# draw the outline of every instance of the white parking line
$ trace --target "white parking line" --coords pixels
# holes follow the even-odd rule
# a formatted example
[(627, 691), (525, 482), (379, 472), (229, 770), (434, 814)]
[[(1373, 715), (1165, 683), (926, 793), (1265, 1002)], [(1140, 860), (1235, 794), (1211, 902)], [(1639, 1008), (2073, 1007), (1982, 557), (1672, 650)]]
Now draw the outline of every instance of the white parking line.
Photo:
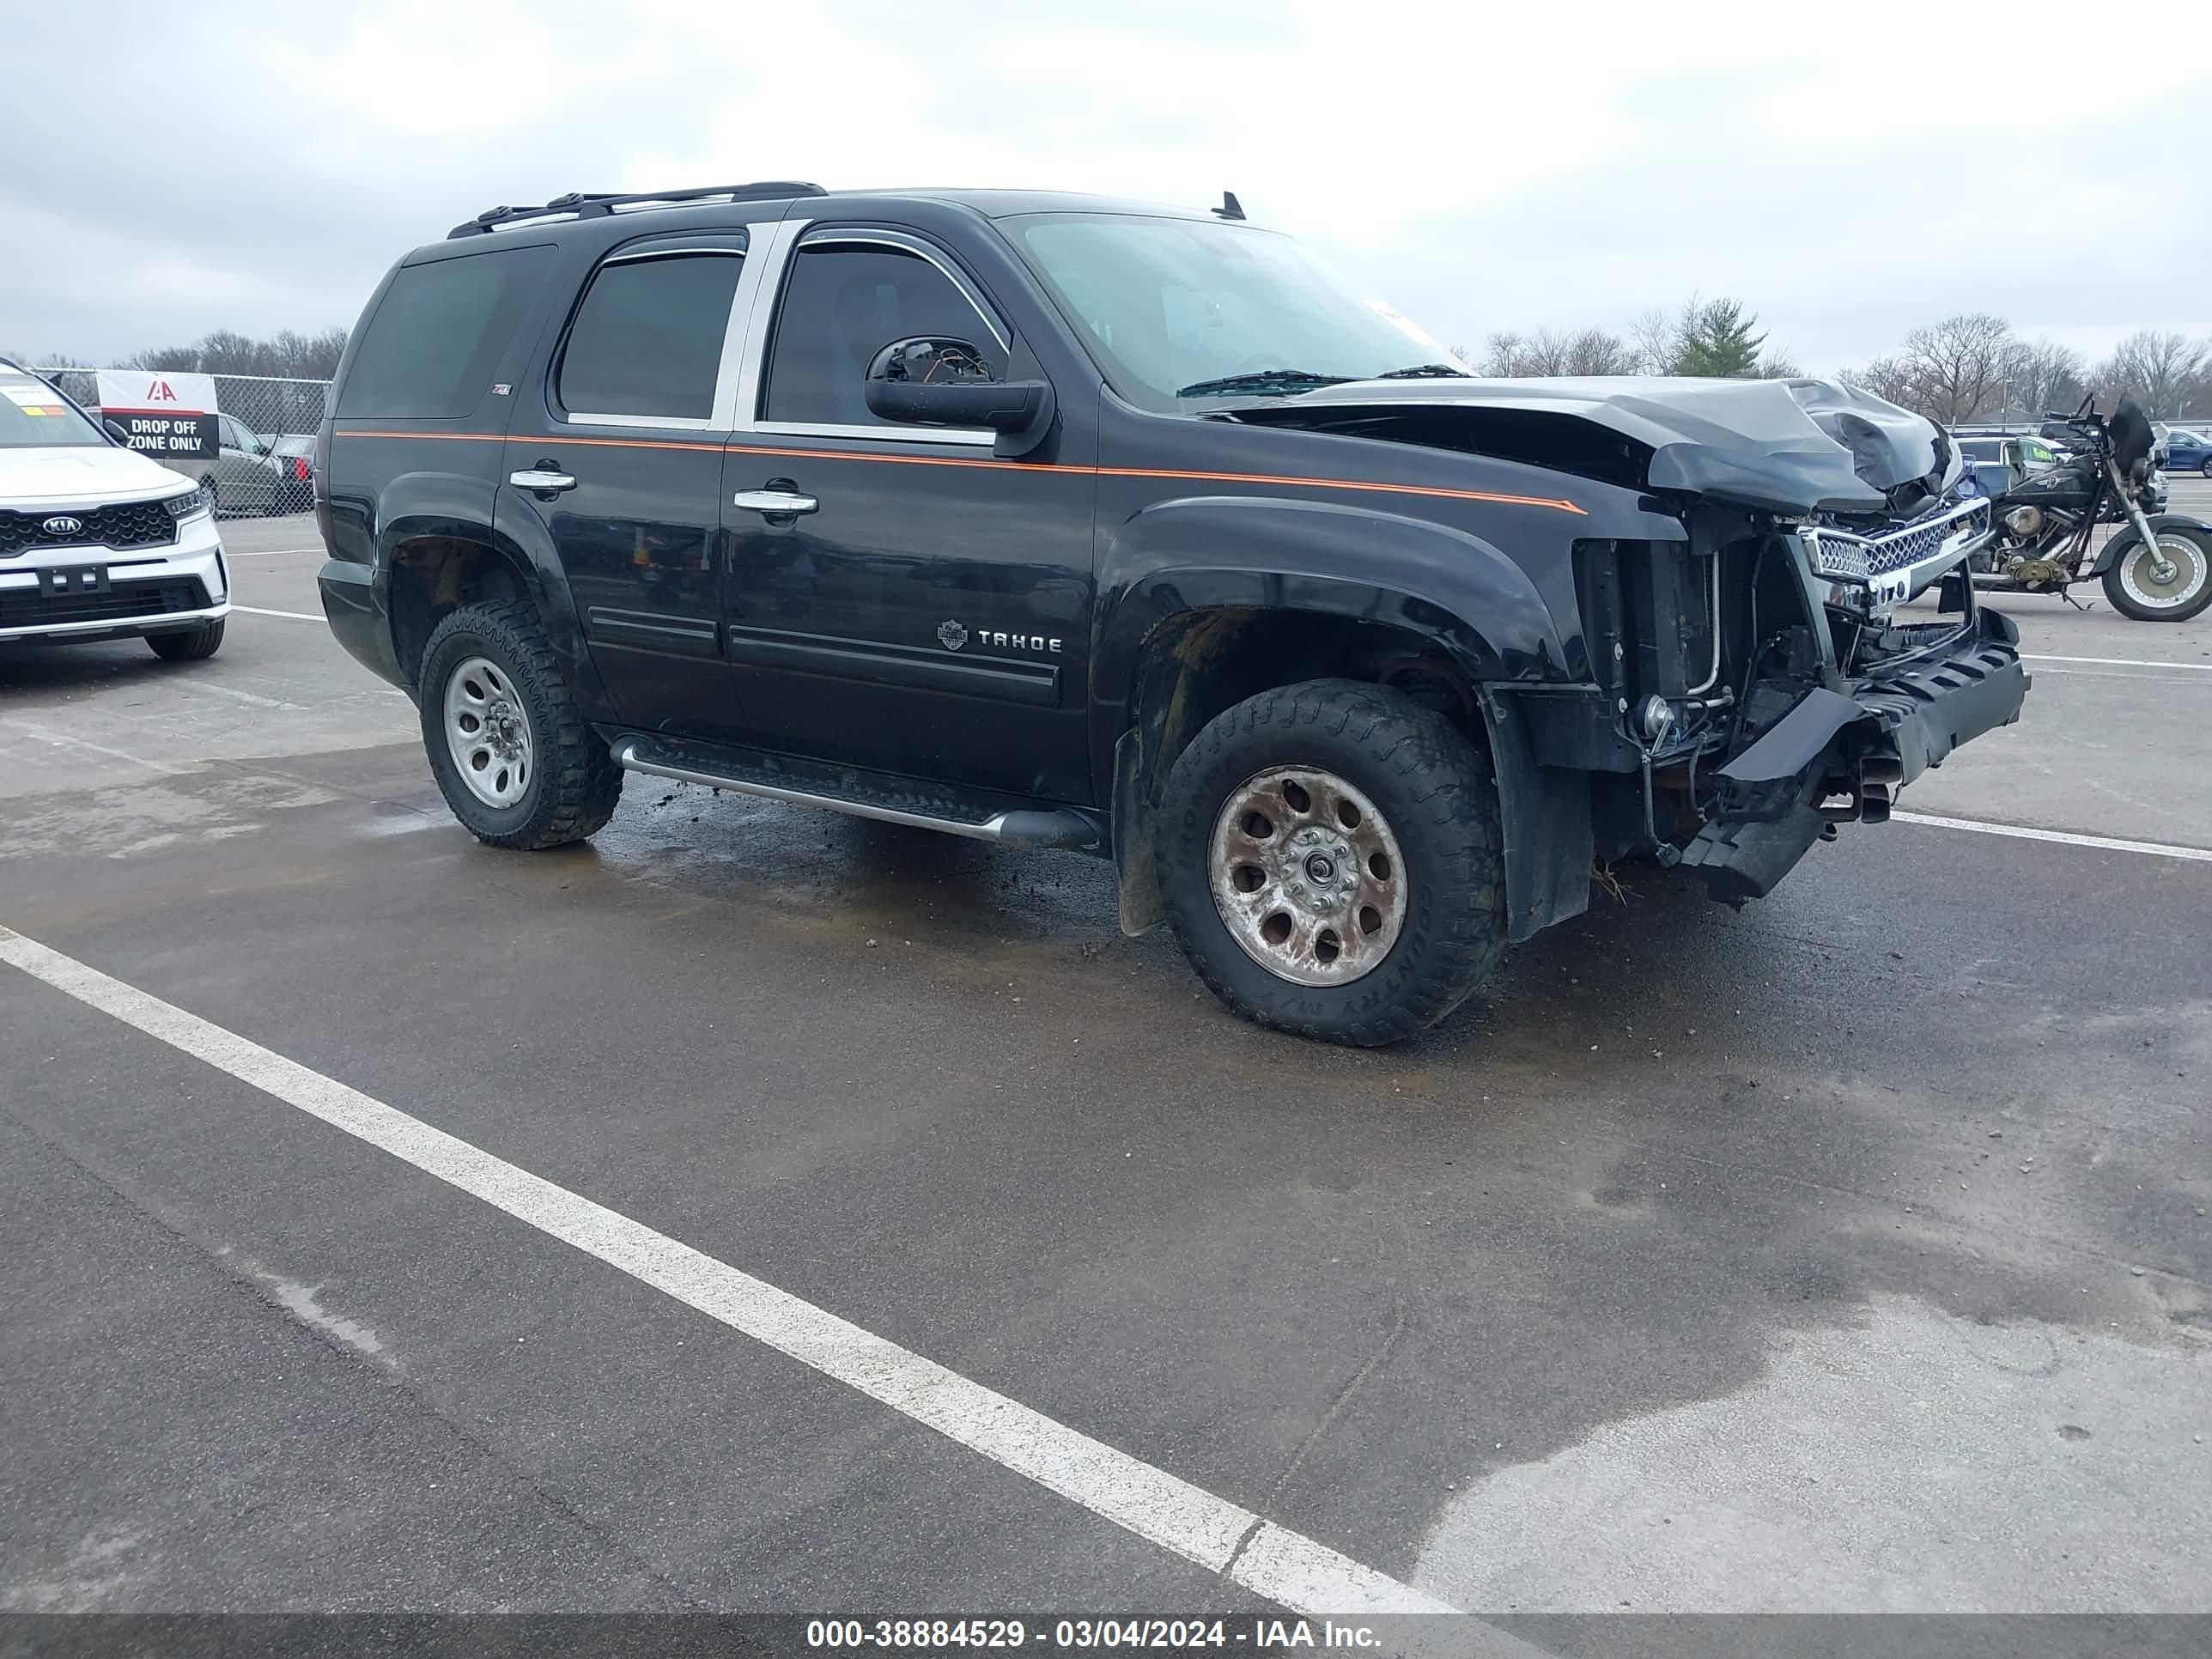
[(321, 553), (325, 550), (321, 548), (279, 549), (274, 550), (237, 550), (224, 548), (226, 557), (272, 556), (310, 553)]
[(1453, 1612), (1448, 1604), (1064, 1425), (777, 1288), (237, 1035), (0, 926), (0, 961), (284, 1103), (342, 1130), (854, 1389), (1152, 1542), (1302, 1614)]
[(2023, 839), (2166, 857), (2183, 860), (2212, 862), (2212, 849), (2112, 838), (1893, 810), (1892, 820), (1936, 827)]
[(234, 602), (232, 611), (263, 616), (321, 623), (327, 620), (324, 616), (242, 605)]
[(2036, 661), (2188, 671), (2212, 673), (2212, 664), (2187, 664), (2148, 660), (2057, 655), (2022, 653), (2023, 659)]
[(0, 724), (17, 729), (51, 746), (68, 750), (78, 750), (125, 762), (165, 775), (186, 776), (192, 769), (143, 757), (123, 750), (106, 747), (67, 734), (56, 732), (14, 717), (0, 717)]

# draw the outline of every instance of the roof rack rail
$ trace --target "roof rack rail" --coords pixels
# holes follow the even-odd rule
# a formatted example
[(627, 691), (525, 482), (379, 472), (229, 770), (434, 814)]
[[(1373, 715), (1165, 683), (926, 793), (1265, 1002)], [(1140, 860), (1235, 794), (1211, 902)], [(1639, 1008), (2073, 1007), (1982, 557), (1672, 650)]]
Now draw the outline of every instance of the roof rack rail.
[(489, 232), (519, 221), (556, 216), (579, 219), (607, 216), (618, 209), (644, 204), (672, 204), (720, 199), (728, 201), (825, 195), (827, 191), (819, 185), (800, 181), (759, 181), (740, 185), (632, 193), (566, 193), (537, 207), (496, 206), (449, 230), (447, 240)]

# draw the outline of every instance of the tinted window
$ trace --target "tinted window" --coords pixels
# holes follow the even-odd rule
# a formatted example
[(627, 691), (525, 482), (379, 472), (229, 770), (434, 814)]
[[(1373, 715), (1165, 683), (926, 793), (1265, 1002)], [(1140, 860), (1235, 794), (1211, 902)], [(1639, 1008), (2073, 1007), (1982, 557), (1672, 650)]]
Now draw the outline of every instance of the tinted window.
[(945, 336), (969, 341), (1000, 379), (1006, 374), (1006, 354), (973, 304), (939, 267), (914, 252), (887, 246), (826, 242), (802, 245), (795, 257), (775, 328), (763, 416), (767, 419), (819, 424), (882, 425), (865, 407), (864, 382), (868, 363), (880, 349), (902, 337)]
[(737, 255), (702, 253), (607, 264), (596, 274), (572, 328), (559, 370), (559, 400), (571, 412), (705, 419), (711, 415), (716, 379), (741, 258)]
[(403, 268), (396, 273), (367, 325), (339, 394), (336, 413), (340, 416), (412, 418), (453, 417), (471, 412), (487, 391), (490, 374), (544, 275), (550, 249), (541, 246), (501, 249)]

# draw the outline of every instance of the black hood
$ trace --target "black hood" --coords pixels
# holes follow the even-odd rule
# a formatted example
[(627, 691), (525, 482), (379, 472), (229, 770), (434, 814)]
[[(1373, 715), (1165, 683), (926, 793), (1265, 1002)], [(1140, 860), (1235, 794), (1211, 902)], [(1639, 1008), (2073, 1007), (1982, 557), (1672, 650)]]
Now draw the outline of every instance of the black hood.
[(1569, 379), (1431, 379), (1347, 383), (1233, 411), (1235, 419), (1391, 436), (1391, 413), (1467, 411), (1468, 448), (1603, 476), (1577, 457), (1590, 446), (1548, 442), (1532, 447), (1511, 441), (1516, 413), (1538, 429), (1566, 421), (1626, 441), (1604, 444), (1648, 489), (1690, 494), (1741, 507), (1782, 514), (1910, 514), (1943, 492), (1958, 465), (1948, 436), (1932, 422), (1862, 390), (1829, 381), (1620, 377)]

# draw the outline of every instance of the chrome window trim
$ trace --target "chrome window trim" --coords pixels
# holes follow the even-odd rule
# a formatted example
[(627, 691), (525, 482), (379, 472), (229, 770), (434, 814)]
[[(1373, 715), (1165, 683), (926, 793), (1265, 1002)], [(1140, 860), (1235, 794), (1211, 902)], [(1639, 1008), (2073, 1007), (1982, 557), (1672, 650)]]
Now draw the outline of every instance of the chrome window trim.
[(782, 435), (812, 436), (905, 443), (952, 444), (987, 447), (995, 444), (997, 434), (987, 428), (931, 428), (889, 422), (879, 425), (817, 423), (782, 421), (757, 421), (751, 429), (757, 432)]
[(732, 430), (779, 435), (988, 447), (996, 442), (997, 434), (982, 428), (931, 428), (890, 423), (860, 425), (771, 420), (760, 416), (766, 353), (790, 264), (799, 246), (807, 243), (878, 245), (896, 247), (927, 260), (958, 288), (1002, 350), (1011, 350), (1011, 340), (980, 291), (927, 242), (902, 233), (882, 229), (814, 227), (811, 220), (793, 219), (779, 223), (763, 247), (757, 234), (748, 264), (759, 260), (756, 303), (745, 332), (741, 371), (736, 392)]
[(757, 415), (763, 376), (763, 359), (782, 271), (794, 241), (811, 221), (801, 218), (781, 221), (760, 228), (752, 237), (754, 252), (748, 256), (747, 265), (759, 267), (740, 283), (741, 292), (750, 287), (742, 326), (732, 326), (738, 356), (738, 373), (728, 411), (731, 431), (757, 431)]
[[(595, 264), (582, 292), (586, 295), (602, 270), (614, 265), (700, 255), (737, 258), (740, 264), (725, 327), (710, 412), (706, 417), (616, 414), (584, 410), (567, 410), (556, 417), (556, 423), (568, 426), (728, 433), (736, 399), (732, 361), (743, 345), (739, 318), (748, 315), (752, 292), (758, 286), (756, 257), (749, 248), (729, 246), (678, 246), (613, 254)], [(565, 333), (553, 369), (556, 383), (550, 389), (549, 407), (558, 396), (558, 368), (568, 342)], [(771, 227), (750, 225), (744, 228), (749, 241), (756, 241)]]
[(608, 428), (639, 428), (709, 431), (717, 429), (714, 417), (686, 417), (605, 414), (573, 410), (565, 416), (566, 424)]

